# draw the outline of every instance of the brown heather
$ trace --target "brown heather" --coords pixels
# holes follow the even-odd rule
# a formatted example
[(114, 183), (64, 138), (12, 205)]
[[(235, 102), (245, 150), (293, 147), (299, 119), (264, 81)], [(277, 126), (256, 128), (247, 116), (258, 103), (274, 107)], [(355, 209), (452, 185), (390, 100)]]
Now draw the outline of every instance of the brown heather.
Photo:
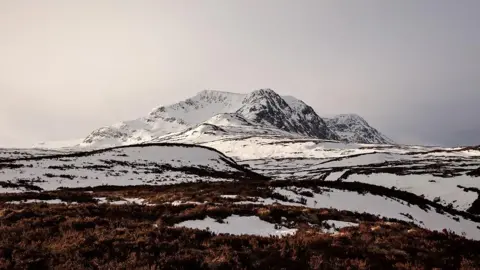
[[(480, 269), (480, 241), (472, 241), (448, 232), (432, 232), (403, 221), (380, 218), (374, 215), (329, 209), (315, 209), (277, 205), (237, 205), (232, 202), (244, 200), (246, 196), (284, 198), (271, 192), (274, 187), (291, 186), (305, 187), (317, 192), (329, 187), (395, 197), (423, 207), (434, 207), (446, 212), (455, 211), (408, 193), (356, 183), (328, 183), (320, 181), (282, 182), (259, 181), (255, 183), (200, 183), (169, 186), (105, 187), (37, 193), (5, 194), (0, 196), (0, 269), (230, 269), (444, 269)], [(298, 234), (282, 238), (250, 236), (214, 235), (207, 231), (172, 227), (177, 223), (187, 220), (209, 217), (220, 220), (233, 214), (244, 216), (257, 216), (263, 220), (291, 228), (298, 228)], [(124, 198), (129, 197), (144, 198), (157, 206), (95, 204), (94, 197)], [(360, 223), (358, 227), (345, 228), (334, 234), (322, 233), (323, 221), (332, 219)], [(27, 199), (59, 199), (80, 203), (67, 205), (29, 204), (8, 204), (4, 202)], [(171, 206), (173, 200), (205, 202), (207, 204)], [(222, 194), (240, 194), (237, 199), (221, 199)], [(309, 197), (313, 194), (303, 192), (302, 196)]]

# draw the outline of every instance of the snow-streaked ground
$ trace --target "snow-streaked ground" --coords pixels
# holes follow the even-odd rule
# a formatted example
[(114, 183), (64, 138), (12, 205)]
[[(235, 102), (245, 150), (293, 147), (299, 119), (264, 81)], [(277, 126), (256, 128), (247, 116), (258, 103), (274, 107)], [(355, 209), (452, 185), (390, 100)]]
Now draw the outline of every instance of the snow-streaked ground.
[[(415, 147), (383, 148), (378, 149), (374, 146), (357, 146), (356, 154), (342, 155), (345, 148), (352, 144), (345, 144), (340, 149), (324, 149), (324, 153), (313, 158), (276, 158), (254, 159), (240, 161), (243, 165), (248, 165), (252, 170), (278, 180), (299, 180), (322, 179), (326, 181), (335, 181), (339, 180), (348, 181), (354, 181), (403, 190), (438, 202), (446, 206), (451, 206), (456, 209), (464, 211), (468, 210), (479, 197), (478, 193), (474, 191), (465, 191), (464, 187), (480, 189), (480, 178), (466, 174), (480, 167), (480, 159), (476, 155), (475, 150), (445, 149), (433, 152), (428, 148)], [(278, 151), (283, 151), (283, 144), (276, 144), (270, 147), (277, 147)], [(328, 142), (320, 144), (328, 145), (333, 144)], [(357, 170), (364, 171), (364, 173), (357, 173)], [(393, 169), (389, 174), (384, 172)]]
[[(7, 159), (14, 159), (32, 157), (38, 156), (53, 155), (66, 153), (71, 152), (62, 149), (54, 148), (49, 149), (33, 148), (0, 148), (0, 161)], [(84, 149), (76, 148), (77, 151), (81, 151)]]
[(332, 158), (344, 156), (374, 152), (374, 149), (360, 149), (358, 144), (348, 144), (324, 141), (311, 139), (307, 140), (297, 139), (291, 140), (287, 140), (283, 137), (259, 137), (255, 137), (240, 139), (231, 139), (219, 140), (203, 143), (203, 145), (209, 146), (218, 150), (228, 155), (241, 160), (252, 159), (281, 158)]
[(202, 220), (190, 220), (179, 223), (174, 226), (179, 227), (184, 227), (211, 231), (218, 234), (223, 233), (223, 234), (244, 235), (271, 236), (282, 236), (295, 234), (298, 229), (291, 229), (280, 226), (275, 227), (275, 224), (270, 223), (262, 220), (256, 216), (244, 216), (232, 215), (223, 220), (223, 223), (219, 223), (214, 219), (207, 217)]
[[(401, 200), (369, 194), (362, 195), (356, 192), (347, 191), (332, 189), (325, 189), (322, 194), (316, 193), (309, 189), (289, 188), (276, 188), (275, 192), (285, 196), (294, 202), (286, 202), (274, 199), (266, 198), (268, 199), (260, 198), (256, 201), (244, 201), (238, 203), (243, 204), (251, 203), (268, 205), (276, 203), (284, 205), (308, 207), (311, 208), (332, 208), (336, 209), (362, 213), (368, 213), (379, 216), (412, 222), (419, 226), (432, 230), (439, 230), (448, 229), (460, 235), (465, 234), (466, 237), (473, 239), (480, 240), (480, 224), (459, 216), (455, 217), (446, 213), (442, 214), (438, 213), (433, 209), (426, 211), (415, 205), (410, 205), (406, 202)], [(309, 191), (313, 193), (314, 197), (307, 197), (299, 195), (292, 190), (299, 191)], [(305, 204), (300, 203), (301, 199), (304, 200)]]
[(102, 204), (122, 205), (129, 204), (133, 204), (151, 206), (155, 206), (155, 204), (151, 204), (146, 201), (145, 199), (141, 198), (123, 198), (120, 200), (115, 200), (111, 201), (109, 200), (105, 197), (96, 197), (93, 199), (97, 200), (97, 203)]
[[(185, 205), (199, 205), (203, 204), (201, 202), (191, 201), (184, 201), (186, 202), (179, 200), (175, 200), (177, 201), (174, 201), (170, 203), (168, 203), (174, 206)], [(203, 202), (206, 203), (208, 202)]]
[[(233, 164), (247, 165), (253, 171), (271, 177), (275, 180), (300, 180), (315, 179), (329, 181), (354, 181), (403, 190), (440, 203), (446, 206), (450, 204), (457, 210), (466, 211), (479, 196), (476, 191), (464, 191), (463, 187), (480, 189), (480, 178), (466, 174), (480, 167), (480, 151), (474, 149), (354, 144), (287, 136), (280, 134), (272, 135), (266, 127), (262, 127), (269, 135), (247, 135), (251, 131), (245, 128), (245, 123), (258, 131), (254, 125), (246, 120), (226, 114), (213, 117), (208, 124), (200, 124), (188, 130), (162, 137), (164, 142), (172, 141), (198, 144), (211, 147), (223, 153), (199, 147), (189, 148), (177, 146), (155, 146), (122, 148), (80, 157), (45, 158), (36, 160), (22, 160), (7, 163), (22, 165), (18, 168), (0, 167), (0, 183), (28, 183), (46, 190), (54, 190), (60, 187), (83, 187), (105, 185), (160, 185), (202, 181), (231, 181), (231, 178), (205, 177), (179, 170), (186, 168), (235, 174), (241, 172)], [(425, 210), (400, 200), (369, 194), (329, 189), (321, 194), (314, 194), (314, 198), (304, 197), (306, 205), (299, 203), (301, 196), (287, 188), (276, 188), (276, 192), (291, 198), (296, 202), (285, 202), (267, 198), (244, 198), (248, 201), (238, 203), (282, 204), (315, 208), (331, 208), (342, 210), (364, 212), (385, 217), (408, 221), (431, 230), (448, 229), (473, 239), (480, 239), (480, 224), (459, 216), (439, 213), (435, 209)], [(0, 149), (0, 158), (9, 159), (65, 153), (73, 149)], [(207, 218), (206, 221), (190, 221), (199, 226), (212, 225), (220, 232), (229, 232), (232, 225), (213, 222)], [(247, 231), (249, 226), (268, 226), (258, 220), (240, 221), (234, 219), (234, 224), (243, 224)], [(0, 193), (26, 191), (25, 188), (8, 187), (0, 187)], [(108, 203), (125, 204), (133, 203), (147, 205), (144, 201), (125, 199)], [(221, 197), (228, 200), (237, 198), (236, 194), (226, 194)], [(200, 203), (176, 201), (173, 205)], [(209, 124), (215, 124), (225, 130), (219, 130)], [(385, 170), (393, 168), (398, 171), (386, 173)], [(83, 151), (87, 148), (76, 148)]]
[[(114, 185), (119, 186), (153, 184), (161, 185), (202, 180), (207, 181), (226, 181), (230, 179), (207, 177), (200, 177), (193, 173), (189, 173), (188, 169), (200, 169), (212, 172), (241, 173), (238, 169), (232, 167), (234, 161), (220, 153), (209, 149), (198, 147), (168, 146), (148, 146), (142, 147), (134, 146), (125, 148), (118, 148), (85, 156), (69, 156), (58, 158), (45, 157), (37, 160), (18, 160), (7, 164), (21, 166), (17, 168), (5, 167), (0, 170), (0, 181), (6, 183), (15, 183), (25, 182), (47, 190), (54, 190), (60, 187), (82, 187), (106, 185)], [(22, 188), (0, 187), (0, 192), (26, 191)]]
[(324, 232), (330, 233), (334, 233), (343, 228), (348, 227), (354, 227), (359, 225), (357, 223), (349, 222), (334, 220), (328, 220), (323, 222), (326, 224), (329, 224), (327, 225), (331, 228), (329, 229), (323, 229)]
[(325, 179), (325, 181), (335, 181), (337, 180), (345, 174), (346, 170), (342, 170), (340, 171), (332, 172), (328, 174), (328, 175)]
[(435, 177), (430, 175), (399, 175), (384, 173), (377, 173), (379, 174), (365, 175), (361, 175), (357, 174), (351, 175), (344, 181), (353, 181), (371, 184), (390, 188), (394, 187), (398, 189), (410, 192), (420, 196), (424, 195), (428, 199), (433, 200), (438, 197), (440, 203), (444, 205), (452, 204), (454, 208), (461, 210), (467, 210), (478, 197), (479, 196), (476, 192), (470, 191), (464, 191), (464, 189), (459, 187), (459, 185), (465, 187), (472, 187), (480, 189), (480, 178), (463, 175), (450, 178)]
[[(357, 155), (350, 155), (338, 157), (314, 158), (286, 158), (276, 159), (270, 158), (262, 159), (240, 160), (239, 162), (249, 166), (258, 172), (279, 179), (295, 179), (297, 180), (319, 178), (326, 173), (341, 171), (345, 172), (348, 170), (358, 168), (370, 168), (374, 171), (376, 170), (381, 171), (382, 168), (387, 168), (398, 167), (412, 172), (431, 175), (440, 174), (444, 171), (453, 170), (462, 170), (461, 174), (480, 167), (480, 159), (475, 157), (462, 157), (464, 156), (451, 157), (437, 156), (433, 158), (423, 158), (414, 154), (384, 153), (368, 153)], [(328, 176), (329, 181), (337, 180), (341, 175), (336, 174)], [(429, 168), (429, 166), (439, 166), (438, 170)]]
[(66, 202), (59, 199), (44, 200), (32, 199), (28, 199), (30, 200), (19, 201), (15, 201), (5, 202), (8, 204), (29, 204), (38, 203), (55, 204), (77, 204), (77, 202)]

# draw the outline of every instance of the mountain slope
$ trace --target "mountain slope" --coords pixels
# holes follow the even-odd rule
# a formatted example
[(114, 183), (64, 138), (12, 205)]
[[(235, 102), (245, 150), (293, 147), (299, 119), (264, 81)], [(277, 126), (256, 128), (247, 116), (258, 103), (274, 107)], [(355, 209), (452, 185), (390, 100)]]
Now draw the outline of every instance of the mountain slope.
[[(193, 97), (175, 104), (156, 108), (147, 116), (135, 120), (122, 122), (114, 125), (97, 129), (85, 138), (82, 145), (91, 146), (119, 145), (153, 141), (181, 132), (187, 132), (204, 123), (215, 126), (215, 130), (225, 130), (225, 135), (247, 134), (252, 135), (281, 135), (289, 137), (305, 137), (317, 139), (336, 140), (342, 139), (313, 109), (302, 101), (290, 96), (282, 97), (270, 89), (260, 89), (247, 94), (238, 94), (226, 92), (207, 90), (202, 91)], [(361, 128), (350, 131), (355, 134), (347, 141), (354, 142), (366, 142), (377, 143), (381, 141), (371, 135), (373, 131), (365, 132)], [(342, 131), (334, 125), (336, 129)]]
[(326, 122), (328, 127), (340, 137), (340, 139), (349, 142), (361, 143), (374, 144), (392, 144), (393, 141), (368, 124), (363, 118), (355, 114), (343, 114), (328, 118), (324, 118)]
[(270, 89), (262, 89), (253, 92), (247, 96), (243, 102), (244, 106), (239, 109), (237, 113), (257, 123), (262, 124), (270, 125), (281, 130), (314, 138), (335, 140), (339, 137), (328, 128), (326, 124), (315, 112), (311, 107), (305, 106), (301, 107), (299, 106), (291, 107), (285, 99)]

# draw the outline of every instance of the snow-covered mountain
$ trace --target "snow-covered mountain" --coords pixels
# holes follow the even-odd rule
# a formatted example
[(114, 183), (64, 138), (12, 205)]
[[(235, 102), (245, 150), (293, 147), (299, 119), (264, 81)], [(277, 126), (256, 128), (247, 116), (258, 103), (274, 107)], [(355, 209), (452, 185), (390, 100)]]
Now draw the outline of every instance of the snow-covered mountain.
[(339, 136), (341, 140), (348, 142), (364, 143), (387, 144), (392, 144), (393, 141), (368, 124), (363, 118), (358, 115), (354, 114), (342, 114), (329, 118), (324, 118), (326, 123), (329, 128)]
[[(81, 145), (92, 146), (118, 145), (152, 141), (166, 141), (166, 139), (181, 136), (183, 141), (188, 141), (188, 136), (211, 135), (236, 135), (240, 134), (257, 135), (269, 135), (293, 137), (303, 137), (330, 140), (340, 140), (345, 139), (350, 142), (369, 143), (386, 143), (390, 141), (366, 123), (363, 119), (357, 120), (355, 125), (329, 125), (309, 106), (302, 101), (290, 96), (281, 96), (270, 89), (260, 89), (247, 94), (240, 94), (209, 90), (202, 91), (193, 97), (175, 104), (156, 108), (147, 116), (134, 120), (122, 122), (111, 126), (99, 128), (86, 137)], [(348, 133), (352, 136), (344, 137), (343, 135)]]

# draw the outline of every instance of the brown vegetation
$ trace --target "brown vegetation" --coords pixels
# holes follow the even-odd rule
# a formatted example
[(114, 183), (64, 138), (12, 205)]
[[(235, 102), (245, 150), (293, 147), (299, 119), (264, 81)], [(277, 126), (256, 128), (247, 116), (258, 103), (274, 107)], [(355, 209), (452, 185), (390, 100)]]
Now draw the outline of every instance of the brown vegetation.
[[(122, 206), (86, 204), (74, 205), (55, 205), (34, 204), (30, 205), (8, 205), (0, 213), (0, 269), (42, 269), (46, 268), (69, 269), (342, 269), (355, 269), (422, 269), (436, 267), (444, 269), (471, 268), (480, 267), (480, 243), (447, 233), (431, 232), (405, 224), (385, 222), (373, 217), (371, 222), (362, 222), (360, 226), (342, 229), (339, 234), (325, 234), (305, 224), (309, 223), (320, 224), (322, 220), (340, 217), (345, 220), (363, 219), (353, 213), (343, 212), (339, 214), (327, 209), (317, 210), (280, 206), (255, 206), (249, 205), (228, 207), (209, 205), (194, 206), (190, 205), (173, 206), (165, 205), (152, 207), (131, 205)], [(282, 238), (247, 236), (213, 235), (209, 232), (183, 228), (174, 228), (170, 226), (182, 220), (203, 218), (207, 215), (218, 220), (232, 214), (245, 215), (257, 215), (268, 221), (293, 222), (300, 229), (296, 235)]]
[[(255, 197), (289, 200), (273, 191), (276, 187), (287, 187), (300, 196), (310, 197), (326, 188), (333, 188), (392, 197), (426, 208), (432, 208), (454, 214), (458, 212), (407, 192), (360, 183), (336, 181), (260, 181), (187, 183), (167, 186), (104, 186), (43, 192), (34, 192), (0, 195), (0, 269), (248, 269), (432, 269), (476, 269), (480, 268), (480, 242), (469, 240), (449, 232), (432, 232), (403, 221), (380, 218), (374, 215), (329, 209), (313, 209), (280, 205), (239, 205), (234, 203)], [(219, 221), (234, 214), (242, 216), (256, 216), (271, 223), (299, 230), (296, 235), (281, 238), (250, 236), (214, 235), (207, 231), (172, 227), (177, 223), (187, 220), (202, 219), (208, 216)], [(97, 204), (95, 197), (120, 198), (142, 198), (157, 206)], [(326, 220), (338, 220), (359, 223), (359, 227), (348, 227), (335, 234), (322, 233)], [(30, 199), (45, 200), (58, 199), (79, 204), (58, 205), (38, 204), (6, 204), (11, 201), (22, 201)], [(169, 203), (176, 201), (191, 201), (204, 203), (173, 206)], [(221, 195), (239, 195), (235, 198), (222, 198)], [(461, 211), (464, 217), (474, 216)], [(309, 188), (312, 192), (300, 189)]]
[[(48, 192), (34, 193), (5, 194), (0, 196), (0, 202), (17, 201), (32, 199), (46, 200), (51, 199), (59, 199), (69, 202), (94, 202), (93, 197), (143, 198), (152, 203), (158, 204), (176, 201), (186, 201), (220, 203), (243, 201), (248, 197), (271, 198), (287, 202), (294, 202), (284, 196), (274, 192), (275, 187), (288, 188), (294, 187), (310, 189), (314, 192), (321, 193), (323, 188), (331, 188), (356, 192), (363, 194), (367, 193), (401, 200), (426, 210), (434, 210), (440, 213), (448, 213), (455, 216), (460, 216), (480, 223), (480, 216), (475, 215), (477, 200), (469, 212), (461, 211), (443, 205), (439, 203), (406, 191), (358, 182), (328, 181), (315, 180), (293, 181), (288, 180), (278, 181), (250, 180), (252, 181), (212, 182), (182, 183), (173, 185), (155, 186), (146, 185), (142, 186), (102, 186), (83, 188), (74, 188)], [(297, 194), (307, 198), (312, 196), (309, 191), (301, 191)], [(237, 199), (226, 199), (219, 197), (223, 195), (237, 195)], [(93, 192), (87, 194), (85, 191)]]

